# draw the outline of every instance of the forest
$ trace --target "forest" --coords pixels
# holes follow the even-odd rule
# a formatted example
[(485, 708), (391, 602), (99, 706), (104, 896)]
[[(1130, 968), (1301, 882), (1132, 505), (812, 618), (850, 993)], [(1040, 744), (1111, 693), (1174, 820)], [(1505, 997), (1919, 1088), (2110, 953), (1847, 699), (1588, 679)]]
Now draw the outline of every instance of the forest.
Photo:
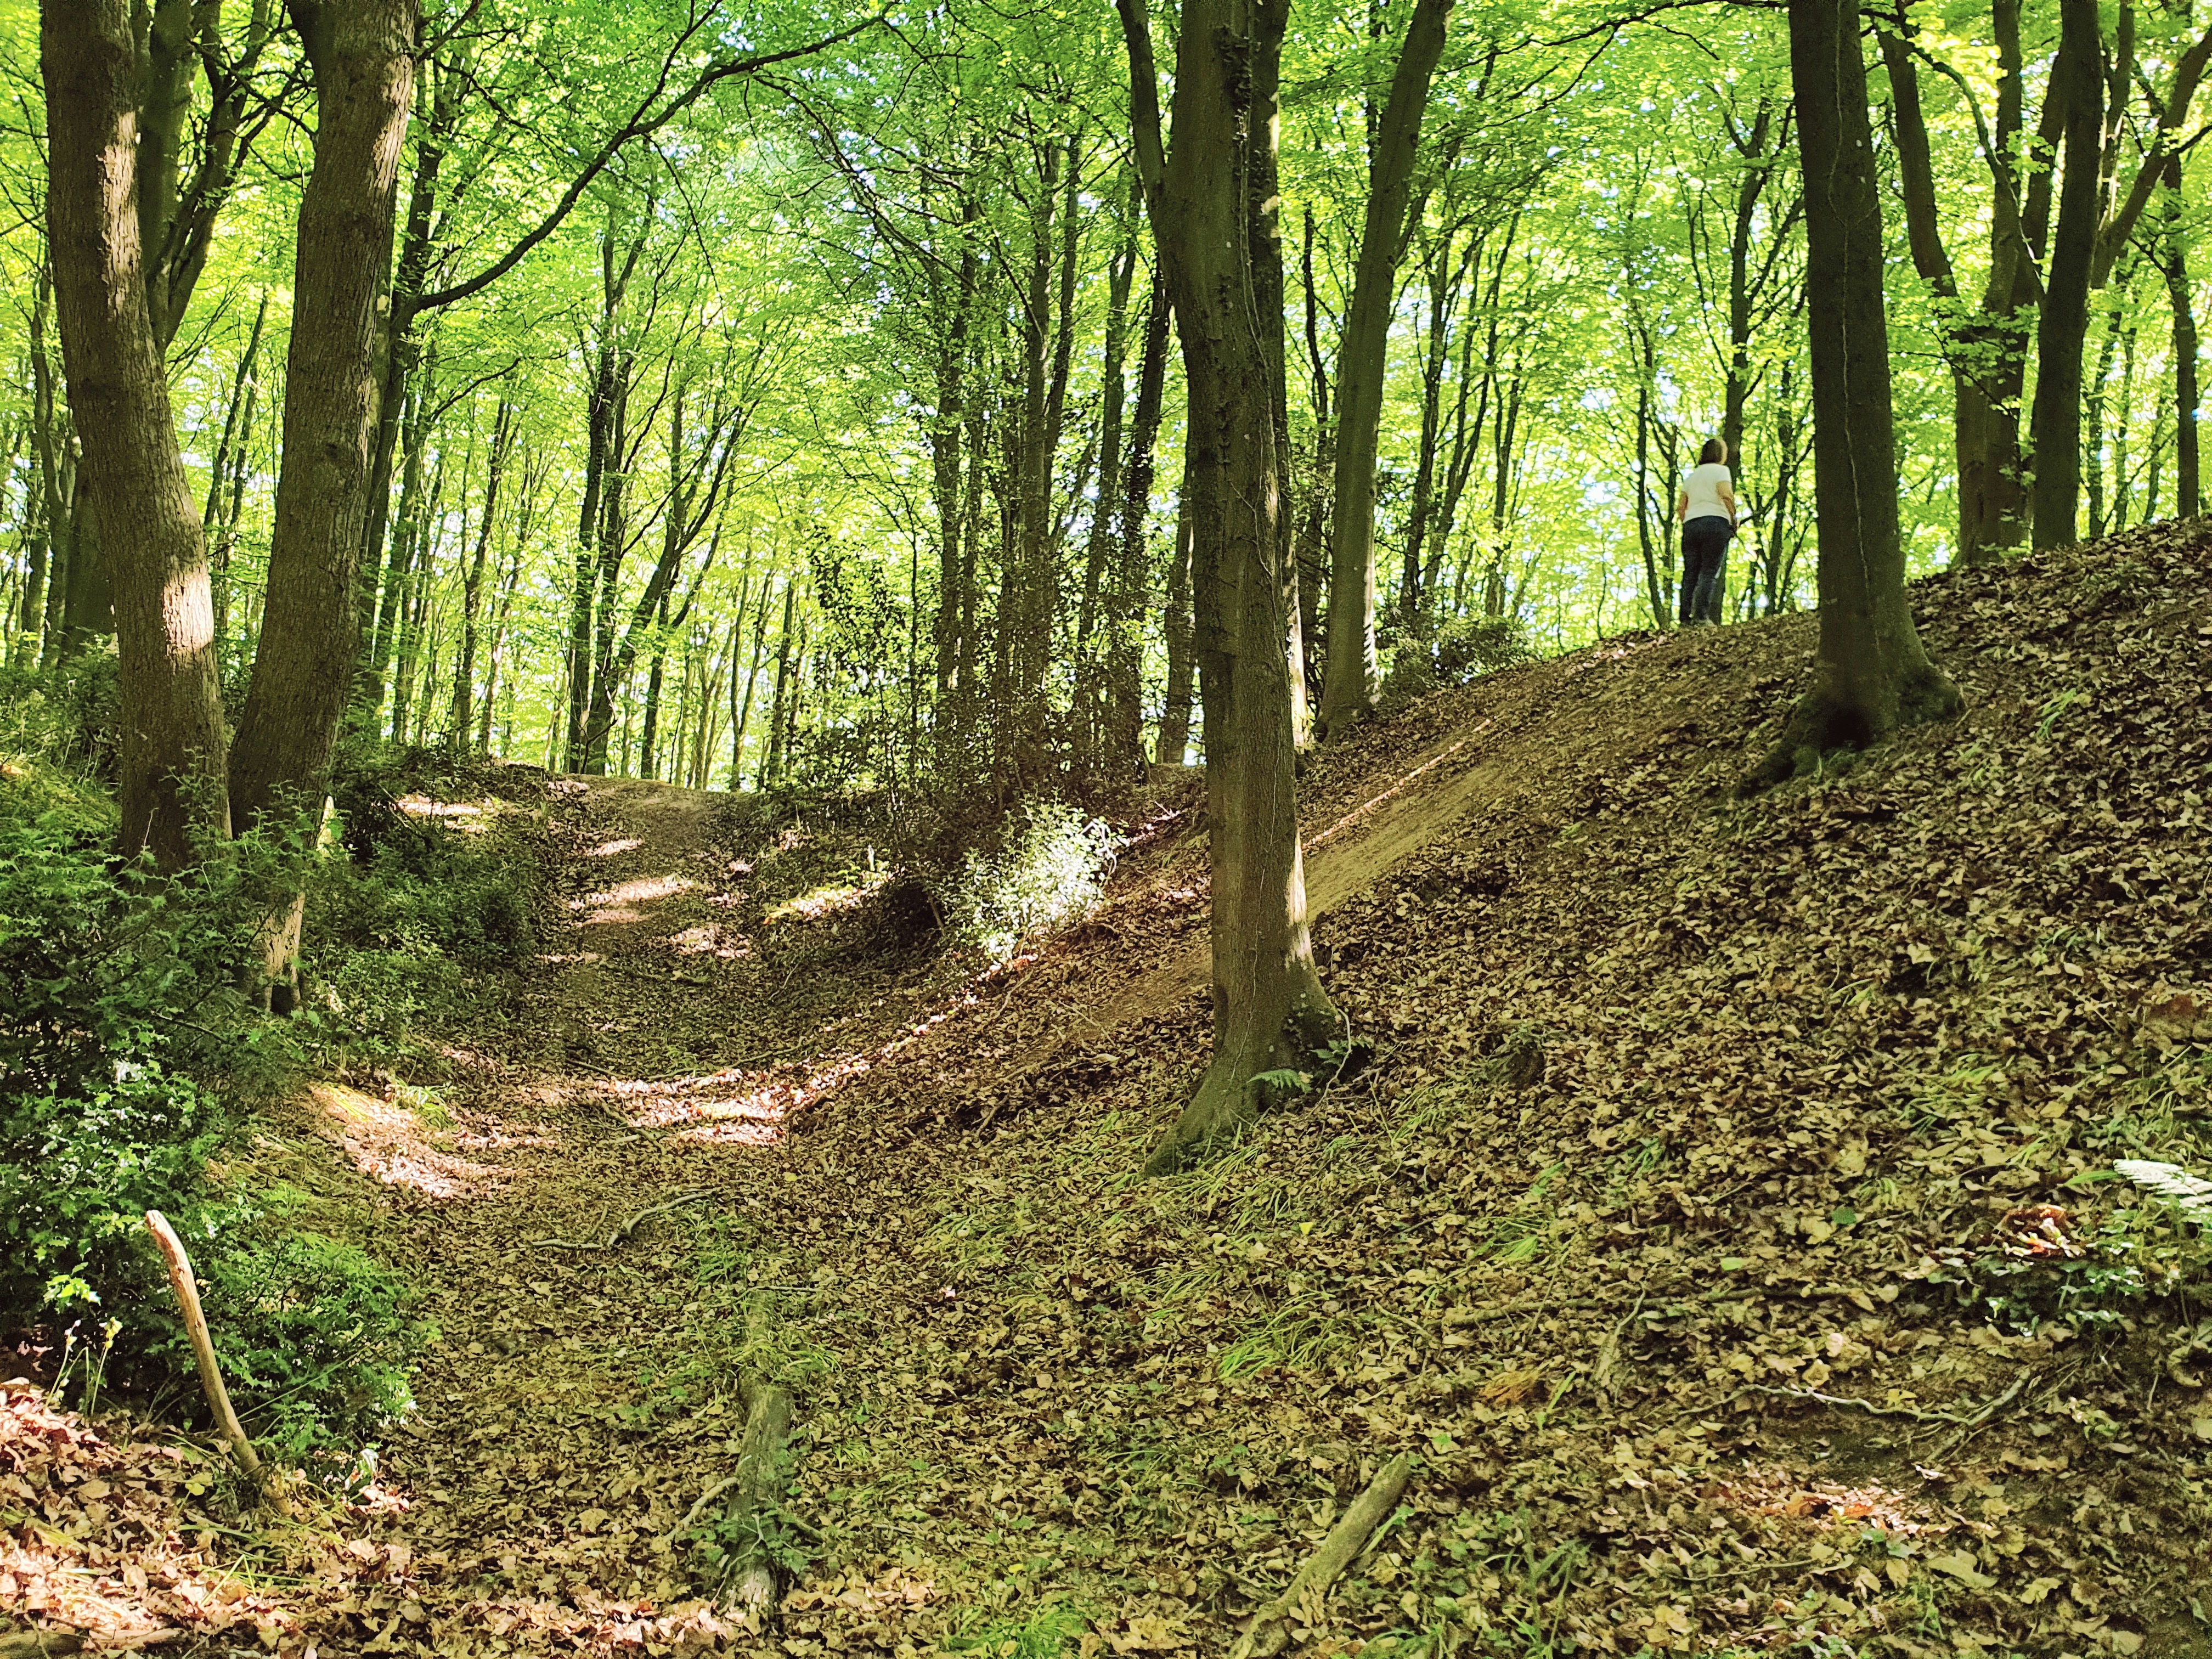
[(2209, 1654), (2212, 1397), (2212, 1016), (2206, 888), (2212, 572), (2197, 440), (2212, 28), (2185, 0), (1082, 0), (0, 1), (0, 1659), (69, 1652), (1457, 1655)]

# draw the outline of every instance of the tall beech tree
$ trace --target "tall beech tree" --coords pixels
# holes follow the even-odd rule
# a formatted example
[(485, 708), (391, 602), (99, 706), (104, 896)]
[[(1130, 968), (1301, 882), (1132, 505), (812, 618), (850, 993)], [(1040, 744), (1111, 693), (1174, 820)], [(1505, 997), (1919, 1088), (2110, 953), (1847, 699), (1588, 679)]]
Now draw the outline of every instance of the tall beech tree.
[[(1187, 387), (1186, 488), (1190, 501), (1200, 689), (1206, 731), (1214, 1048), (1199, 1090), (1150, 1160), (1153, 1172), (1170, 1171), (1267, 1103), (1264, 1075), (1298, 1063), (1337, 1034), (1339, 1018), (1322, 987), (1311, 950), (1294, 789), (1295, 741), (1286, 639), (1285, 443), (1276, 429), (1284, 378), (1279, 201), (1274, 189), (1279, 66), (1288, 0), (1188, 0), (1181, 13), (1170, 131), (1164, 143), (1148, 21), (1139, 0), (1118, 0), (1130, 58), (1135, 146), (1182, 349)], [(1273, 322), (1261, 315), (1263, 295), (1277, 303)]]
[[(380, 413), (380, 350), (383, 344), (400, 155), (411, 104), (419, 0), (291, 0), (290, 12), (313, 73), (317, 107), (312, 167), (299, 211), (294, 282), (295, 314), (312, 325), (293, 328), (288, 355), (276, 510), (262, 627), (231, 769), (234, 798), (242, 818), (319, 806), (360, 643), (359, 586), (368, 487)], [(288, 1006), (296, 967), (301, 893), (295, 890), (270, 927), (268, 971), (277, 1003)]]
[(147, 93), (131, 5), (121, 0), (49, 0), (41, 15), (40, 55), (46, 91), (47, 220), (68, 393), (84, 459), (84, 479), (115, 605), (120, 697), (120, 848), (127, 856), (150, 850), (159, 868), (174, 872), (230, 832), (213, 605), (206, 543), (177, 437), (161, 347), (149, 304), (141, 212), (141, 100)]
[(1824, 750), (1864, 748), (1904, 726), (1956, 714), (1962, 702), (1955, 688), (1927, 656), (1907, 605), (1896, 472), (1892, 383), (1883, 278), (1883, 234), (1879, 180), (1871, 137), (1857, 0), (1790, 0), (1789, 13), (1793, 85), (1805, 186), (1820, 626), (1814, 685), (1790, 714), (1777, 745), (1746, 783), (1754, 789), (1816, 768)]
[(1323, 736), (1333, 735), (1371, 711), (1380, 684), (1376, 634), (1375, 489), (1389, 330), (1399, 289), (1399, 269), (1407, 239), (1407, 220), (1431, 82), (1443, 54), (1452, 0), (1415, 0), (1388, 97), (1370, 147), (1368, 198), (1350, 307), (1340, 340), (1337, 372), (1326, 675), (1320, 718)]
[(2033, 476), (2032, 492), (2033, 541), (2039, 549), (2069, 544), (2075, 538), (2081, 483), (2081, 424), (2085, 347), (2102, 186), (2100, 170), (2105, 112), (2098, 0), (2060, 0), (2061, 38), (2049, 95), (2063, 122), (2063, 162), (2057, 223), (2046, 262), (2044, 299), (2038, 329), (2038, 374), (2033, 414)]

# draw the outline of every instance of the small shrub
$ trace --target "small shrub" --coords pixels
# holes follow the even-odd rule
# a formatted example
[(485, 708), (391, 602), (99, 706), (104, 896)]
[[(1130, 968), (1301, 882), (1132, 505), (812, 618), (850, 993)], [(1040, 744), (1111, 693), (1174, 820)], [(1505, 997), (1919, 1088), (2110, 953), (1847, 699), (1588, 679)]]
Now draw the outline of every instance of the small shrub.
[(942, 902), (949, 936), (999, 958), (1011, 954), (1020, 942), (1054, 932), (1086, 914), (1102, 897), (1115, 842), (1107, 824), (1059, 803), (1031, 802), (1018, 810), (1008, 824), (999, 853), (970, 852), (946, 887)]
[(181, 878), (166, 882), (108, 854), (107, 825), (70, 812), (29, 811), (52, 790), (12, 787), (0, 790), (0, 1332), (40, 1329), (75, 1368), (88, 1405), (96, 1384), (156, 1386), (191, 1409), (191, 1360), (161, 1268), (144, 1236), (143, 1212), (161, 1209), (189, 1243), (222, 1356), (250, 1431), (274, 1454), (319, 1468), (337, 1464), (410, 1404), (403, 1369), (424, 1335), (401, 1279), (348, 1246), (308, 1234), (276, 1231), (263, 1205), (219, 1189), (208, 1168), (231, 1125), (221, 1094), (262, 1087), (258, 1067), (296, 1064), (294, 1028), (253, 1017), (239, 992), (276, 869), (298, 866), (299, 848), (252, 836)]
[(1468, 684), (1485, 675), (1534, 659), (1534, 654), (1516, 618), (1462, 616), (1446, 622), (1428, 641), (1402, 639), (1393, 653), (1382, 689), (1382, 703), (1386, 710), (1395, 711), (1435, 690)]
[(351, 1245), (305, 1231), (246, 1238), (242, 1227), (210, 1255), (206, 1303), (220, 1358), (248, 1434), (277, 1455), (324, 1474), (342, 1473), (389, 1427), (414, 1409), (405, 1370), (434, 1331), (415, 1311), (416, 1296), (404, 1280)]
[(232, 985), (246, 941), (235, 867), (212, 869), (203, 881), (157, 884), (135, 866), (112, 873), (103, 849), (58, 814), (30, 820), (0, 813), (0, 1002), (10, 1013), (0, 1028), (0, 1323), (99, 1306), (120, 1317), (159, 1289), (137, 1241), (143, 1211), (158, 1206), (187, 1221), (198, 1208), (203, 1165), (217, 1129), (213, 1102), (193, 1076), (238, 1036)]

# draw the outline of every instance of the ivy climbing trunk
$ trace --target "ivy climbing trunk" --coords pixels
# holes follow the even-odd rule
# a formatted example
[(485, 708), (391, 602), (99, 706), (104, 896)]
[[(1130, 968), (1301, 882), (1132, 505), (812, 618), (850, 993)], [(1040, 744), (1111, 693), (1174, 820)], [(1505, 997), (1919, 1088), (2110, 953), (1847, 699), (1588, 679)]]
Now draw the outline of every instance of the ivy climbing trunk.
[(1790, 714), (1778, 743), (1744, 784), (1753, 790), (1815, 769), (1825, 750), (1864, 748), (1903, 726), (1956, 714), (1960, 695), (1927, 656), (1907, 606), (1896, 476), (1892, 388), (1884, 304), (1882, 221), (1856, 0), (1790, 0), (1791, 63), (1805, 183), (1820, 624), (1814, 685)]
[(1283, 378), (1281, 329), (1266, 319), (1260, 297), (1282, 292), (1275, 165), (1279, 64), (1288, 0), (1189, 0), (1182, 11), (1170, 140), (1164, 144), (1147, 21), (1140, 0), (1119, 0), (1131, 60), (1136, 145), (1184, 360), (1188, 398), (1186, 441), (1199, 659), (1206, 733), (1214, 1031), (1212, 1060), (1194, 1096), (1149, 1163), (1154, 1173), (1176, 1168), (1271, 1103), (1279, 1075), (1297, 1066), (1336, 1035), (1338, 1018), (1322, 987), (1310, 948), (1294, 788), (1295, 738), (1286, 640), (1284, 444), (1275, 427)]
[(123, 0), (48, 0), (41, 16), (41, 63), (46, 94), (47, 219), (68, 396), (83, 456), (92, 525), (80, 527), (70, 576), (90, 553), (81, 529), (94, 526), (115, 606), (120, 702), (119, 849), (128, 857), (149, 850), (164, 872), (178, 871), (229, 834), (224, 741), (207, 547), (177, 438), (160, 346), (149, 313), (139, 221), (139, 67), (131, 6)]

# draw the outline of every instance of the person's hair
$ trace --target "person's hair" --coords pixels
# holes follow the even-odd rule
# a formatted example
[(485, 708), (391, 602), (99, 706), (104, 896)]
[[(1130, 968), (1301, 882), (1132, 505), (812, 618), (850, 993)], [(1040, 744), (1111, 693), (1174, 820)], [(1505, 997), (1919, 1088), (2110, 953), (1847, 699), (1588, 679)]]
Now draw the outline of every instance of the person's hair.
[(1704, 446), (1699, 457), (1700, 465), (1718, 463), (1725, 465), (1729, 458), (1729, 447), (1724, 440), (1716, 437), (1708, 440)]

